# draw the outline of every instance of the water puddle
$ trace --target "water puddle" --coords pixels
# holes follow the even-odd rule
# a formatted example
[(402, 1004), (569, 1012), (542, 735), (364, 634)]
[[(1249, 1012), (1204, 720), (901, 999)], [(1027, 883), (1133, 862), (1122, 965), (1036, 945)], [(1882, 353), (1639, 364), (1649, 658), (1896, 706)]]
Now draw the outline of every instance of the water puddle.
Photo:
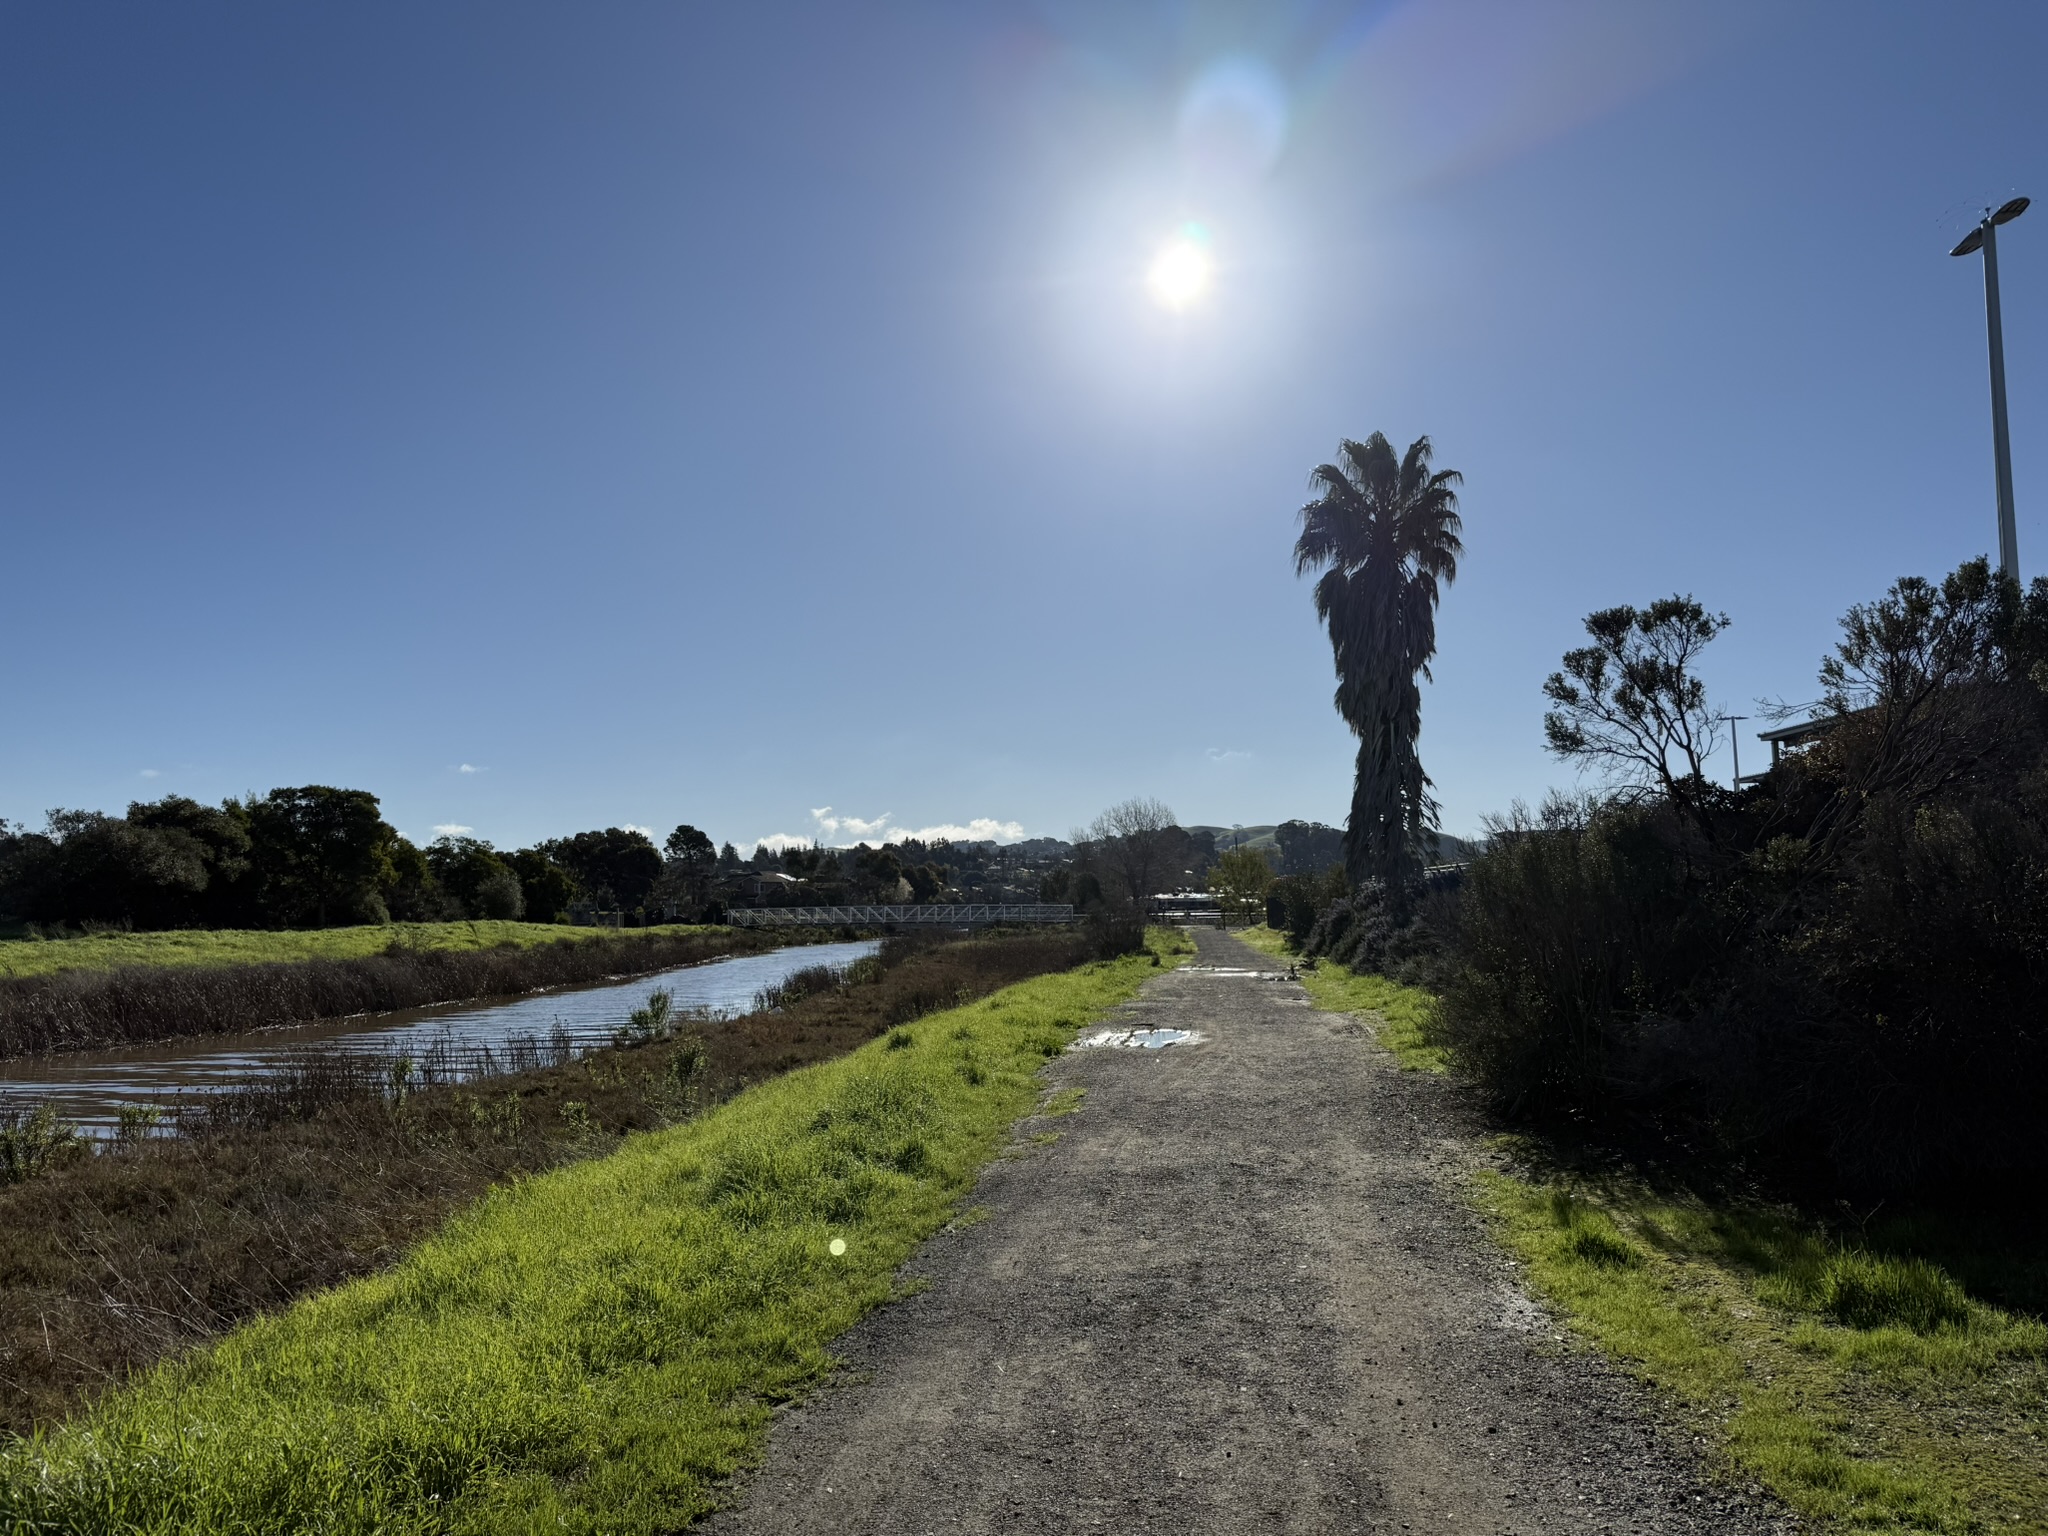
[(1071, 1049), (1113, 1048), (1130, 1049), (1161, 1049), (1178, 1044), (1199, 1044), (1206, 1038), (1199, 1031), (1170, 1028), (1148, 1028), (1144, 1029), (1100, 1030), (1077, 1039)]
[(1287, 973), (1234, 967), (1187, 965), (1179, 968), (1184, 973), (1224, 976), (1238, 976), (1267, 981), (1287, 980)]
[(312, 1050), (420, 1060), (431, 1056), (448, 1075), (458, 1078), (518, 1065), (542, 1041), (557, 1059), (604, 1046), (653, 989), (667, 988), (679, 1013), (711, 1022), (751, 1012), (757, 992), (815, 965), (842, 968), (877, 951), (873, 940), (791, 947), (762, 954), (740, 956), (592, 987), (551, 991), (488, 1005), (457, 1003), (376, 1015), (0, 1062), (0, 1103), (19, 1106), (45, 1102), (91, 1135), (111, 1135), (123, 1105), (218, 1091), (280, 1067)]

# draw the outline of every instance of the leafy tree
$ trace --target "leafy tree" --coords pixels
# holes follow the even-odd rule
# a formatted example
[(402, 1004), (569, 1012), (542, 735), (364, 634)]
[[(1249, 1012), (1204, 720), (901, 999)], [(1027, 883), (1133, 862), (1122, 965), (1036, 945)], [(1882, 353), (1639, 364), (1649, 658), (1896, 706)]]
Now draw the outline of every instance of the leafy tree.
[(1274, 837), (1279, 856), (1279, 874), (1284, 875), (1318, 874), (1344, 861), (1343, 833), (1338, 829), (1314, 822), (1291, 820), (1276, 827)]
[(459, 903), (441, 888), (425, 852), (403, 836), (394, 840), (389, 853), (391, 877), (383, 892), (387, 908), (393, 920), (407, 922), (433, 922), (450, 920), (463, 915)]
[(524, 914), (524, 897), (518, 873), (487, 841), (466, 836), (445, 836), (434, 841), (426, 851), (426, 859), (439, 885), (460, 903), (467, 916), (480, 919), (513, 920)]
[(1220, 897), (1225, 914), (1242, 919), (1263, 911), (1267, 894), (1275, 879), (1273, 869), (1262, 851), (1241, 846), (1223, 853), (1208, 874), (1208, 889)]
[(523, 908), (527, 921), (543, 923), (560, 921), (580, 891), (574, 875), (539, 847), (518, 850), (504, 857), (519, 880)]
[[(169, 796), (154, 802), (132, 802), (125, 817), (129, 826), (176, 840), (197, 856), (205, 871), (204, 888), (174, 916), (162, 914), (161, 926), (235, 927), (252, 919), (255, 890), (250, 860), (251, 842), (247, 817), (233, 800), (220, 807), (207, 806), (183, 796)], [(138, 913), (136, 920), (141, 926), (146, 919)]]
[(311, 785), (278, 789), (246, 806), (251, 842), (251, 861), (260, 880), (264, 916), (281, 927), (312, 927), (388, 920), (388, 911), (379, 891), (394, 879), (389, 854), (398, 834), (380, 818), (378, 797), (366, 791)]
[(719, 868), (719, 854), (711, 839), (696, 827), (684, 823), (676, 827), (666, 840), (664, 850), (667, 856), (664, 885), (669, 896), (678, 899), (693, 918), (702, 910), (708, 898), (711, 882)]
[(1431, 471), (1431, 440), (1419, 437), (1399, 459), (1387, 437), (1376, 432), (1363, 443), (1344, 440), (1336, 462), (1321, 465), (1310, 475), (1316, 497), (1303, 506), (1295, 553), (1298, 575), (1321, 570), (1314, 589), (1315, 607), (1329, 634), (1337, 677), (1336, 708), (1359, 740), (1354, 792), (1344, 840), (1346, 868), (1354, 884), (1380, 878), (1390, 891), (1405, 893), (1418, 875), (1437, 828), (1437, 808), (1419, 758), (1420, 679), (1427, 679), (1436, 646), (1434, 624), (1441, 586), (1454, 580), (1462, 548), (1455, 487), (1463, 481), (1458, 471)]
[(130, 924), (147, 928), (191, 925), (208, 875), (203, 849), (188, 835), (132, 826), (124, 820), (93, 811), (52, 810), (43, 834), (17, 836), (9, 862), (8, 905), (19, 915), (38, 922)]
[(1690, 596), (1672, 596), (1640, 610), (1626, 605), (1595, 612), (1584, 621), (1593, 644), (1566, 653), (1561, 671), (1551, 675), (1542, 689), (1553, 707), (1543, 718), (1548, 748), (1560, 758), (1603, 768), (1621, 786), (1658, 789), (1711, 834), (1708, 804), (1712, 792), (1703, 765), (1720, 742), (1720, 721), (1695, 670), (1700, 652), (1730, 623), (1726, 615), (1710, 613)]
[(903, 876), (910, 884), (912, 901), (918, 903), (930, 903), (944, 891), (948, 872), (943, 866), (928, 862), (904, 868)]
[(710, 838), (696, 827), (685, 824), (676, 827), (666, 840), (665, 851), (669, 858), (688, 865), (706, 867), (717, 863), (718, 855)]
[(614, 827), (538, 844), (540, 851), (569, 871), (585, 893), (602, 903), (615, 904), (621, 912), (644, 908), (663, 869), (662, 856), (645, 832)]

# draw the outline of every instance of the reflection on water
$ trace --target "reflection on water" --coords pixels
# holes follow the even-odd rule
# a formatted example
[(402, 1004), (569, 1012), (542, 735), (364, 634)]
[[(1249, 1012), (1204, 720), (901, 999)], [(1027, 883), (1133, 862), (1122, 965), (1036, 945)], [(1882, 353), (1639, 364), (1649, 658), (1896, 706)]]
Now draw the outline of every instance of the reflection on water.
[(392, 1057), (434, 1058), (453, 1067), (456, 1075), (487, 1051), (500, 1063), (519, 1057), (518, 1041), (564, 1041), (574, 1054), (604, 1045), (654, 988), (668, 989), (678, 1012), (707, 1019), (733, 1018), (752, 1009), (756, 993), (798, 971), (821, 965), (840, 968), (877, 951), (877, 940), (803, 946), (717, 961), (600, 986), (547, 992), (493, 1005), (454, 1004), (319, 1023), (0, 1062), (0, 1101), (17, 1105), (49, 1101), (60, 1115), (94, 1134), (110, 1134), (121, 1105), (158, 1097), (210, 1092), (259, 1074), (310, 1048)]

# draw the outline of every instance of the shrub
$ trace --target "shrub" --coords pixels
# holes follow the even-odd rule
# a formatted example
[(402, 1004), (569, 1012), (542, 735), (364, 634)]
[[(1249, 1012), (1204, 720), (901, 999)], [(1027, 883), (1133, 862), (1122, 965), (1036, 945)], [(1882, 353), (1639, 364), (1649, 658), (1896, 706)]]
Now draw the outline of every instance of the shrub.
[(0, 1185), (19, 1183), (87, 1153), (87, 1145), (75, 1127), (59, 1118), (47, 1102), (32, 1110), (0, 1105)]
[(1679, 794), (1624, 788), (1606, 801), (1558, 798), (1499, 822), (1460, 890), (1433, 1039), (1511, 1115), (1575, 1119), (1605, 1135), (1648, 1136), (1755, 1158), (1801, 1184), (1870, 1193), (2048, 1174), (2048, 1015), (2041, 1006), (2048, 968), (2048, 580), (2022, 599), (1975, 561), (1939, 585), (1909, 580), (1844, 619), (1841, 649), (1821, 670), (1828, 711), (1821, 739), (1740, 796), (1690, 777)]

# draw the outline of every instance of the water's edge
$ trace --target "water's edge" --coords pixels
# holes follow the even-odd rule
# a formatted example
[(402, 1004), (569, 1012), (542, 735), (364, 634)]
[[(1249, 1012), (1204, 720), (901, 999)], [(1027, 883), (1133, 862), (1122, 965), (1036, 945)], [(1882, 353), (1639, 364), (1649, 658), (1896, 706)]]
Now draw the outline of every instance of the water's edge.
[(576, 1055), (610, 1043), (614, 1032), (656, 988), (671, 992), (676, 1010), (710, 1022), (750, 1011), (757, 992), (811, 966), (843, 967), (877, 950), (878, 940), (799, 945), (762, 953), (727, 957), (591, 985), (551, 989), (488, 1002), (473, 1000), (268, 1027), (244, 1032), (0, 1060), (0, 1108), (30, 1108), (47, 1102), (57, 1114), (95, 1137), (112, 1133), (124, 1105), (168, 1101), (225, 1089), (274, 1071), (313, 1050), (420, 1059), (431, 1055), (453, 1076), (473, 1075), (474, 1064), (498, 1064), (509, 1046), (546, 1040)]

